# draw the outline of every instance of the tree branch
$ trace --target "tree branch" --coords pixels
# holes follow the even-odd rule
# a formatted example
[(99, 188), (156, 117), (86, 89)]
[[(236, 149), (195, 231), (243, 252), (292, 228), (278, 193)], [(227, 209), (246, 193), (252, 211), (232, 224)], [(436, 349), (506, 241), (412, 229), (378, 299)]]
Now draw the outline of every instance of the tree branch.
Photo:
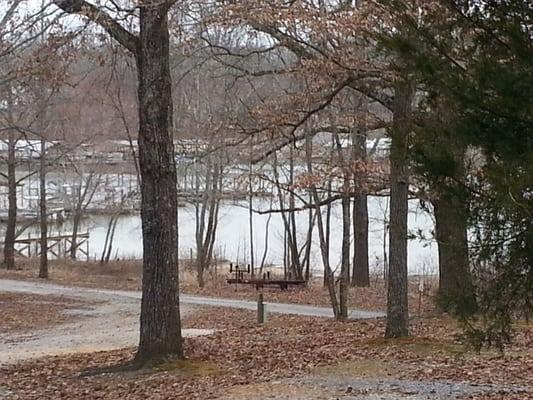
[(109, 15), (93, 5), (84, 0), (53, 0), (54, 4), (67, 13), (72, 14), (77, 14), (86, 18), (99, 25), (105, 30), (117, 41), (134, 55), (136, 56), (138, 52), (139, 42), (139, 38), (123, 27)]

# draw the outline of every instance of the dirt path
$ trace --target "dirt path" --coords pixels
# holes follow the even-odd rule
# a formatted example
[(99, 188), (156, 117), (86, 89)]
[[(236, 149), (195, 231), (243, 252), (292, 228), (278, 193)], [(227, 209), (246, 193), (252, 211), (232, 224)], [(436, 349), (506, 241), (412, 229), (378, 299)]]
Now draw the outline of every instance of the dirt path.
[[(0, 364), (8, 364), (49, 355), (59, 355), (110, 350), (136, 345), (138, 340), (140, 307), (138, 297), (78, 289), (31, 282), (0, 281), (0, 291), (31, 293), (43, 295), (60, 295), (89, 301), (92, 305), (79, 309), (71, 309), (64, 311), (77, 317), (74, 322), (59, 325), (52, 328), (38, 331), (31, 333), (8, 333), (0, 335)], [(190, 336), (211, 333), (207, 330), (184, 329), (184, 336)], [(192, 306), (184, 305), (181, 311), (183, 316), (191, 312)]]
[[(0, 279), (0, 291), (72, 297), (90, 301), (96, 305), (81, 309), (72, 309), (67, 311), (78, 317), (75, 322), (28, 334), (8, 334), (0, 335), (0, 364), (12, 363), (42, 356), (109, 350), (137, 345), (140, 292), (132, 291), (109, 290), (66, 286), (41, 282)], [(195, 305), (208, 306), (218, 306), (253, 310), (257, 307), (255, 302), (251, 301), (183, 295), (180, 299), (182, 316), (192, 311)], [(268, 312), (320, 317), (333, 317), (329, 308), (279, 303), (268, 303)], [(359, 310), (350, 310), (351, 318), (374, 318), (383, 316), (384, 313)], [(184, 337), (210, 333), (205, 330), (184, 329)]]
[[(105, 297), (110, 297), (116, 299), (140, 299), (141, 293), (137, 291), (111, 290), (67, 286), (42, 282), (14, 280), (0, 279), (0, 291), (33, 293), (36, 294), (48, 294), (72, 296), (88, 295), (92, 298)], [(255, 310), (257, 306), (256, 302), (252, 301), (221, 298), (205, 297), (192, 295), (180, 295), (180, 302), (184, 305), (190, 305), (213, 306)], [(283, 303), (273, 303), (267, 302), (268, 312), (284, 314), (290, 314), (315, 317), (334, 317), (331, 308)], [(377, 318), (386, 316), (383, 312), (361, 310), (357, 309), (350, 309), (349, 314), (350, 318), (356, 319)]]

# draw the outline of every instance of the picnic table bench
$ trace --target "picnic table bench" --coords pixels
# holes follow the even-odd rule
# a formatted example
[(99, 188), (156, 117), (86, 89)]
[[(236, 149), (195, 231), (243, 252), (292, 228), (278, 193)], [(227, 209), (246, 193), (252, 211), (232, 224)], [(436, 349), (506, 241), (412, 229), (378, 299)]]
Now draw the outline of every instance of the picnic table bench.
[(307, 283), (303, 280), (276, 279), (267, 279), (245, 278), (230, 278), (226, 280), (230, 284), (244, 284), (256, 286), (255, 287), (257, 291), (260, 288), (271, 286), (278, 286), (282, 290), (287, 290), (291, 286), (303, 286)]
[(254, 269), (247, 265), (246, 267), (230, 264), (230, 272), (234, 277), (227, 279), (227, 284), (242, 284), (255, 286), (257, 291), (260, 288), (271, 286), (277, 286), (282, 290), (287, 290), (291, 286), (302, 286), (306, 285), (306, 281), (298, 279), (276, 278), (277, 277), (271, 278), (270, 272), (263, 273), (261, 277), (258, 278), (254, 273)]

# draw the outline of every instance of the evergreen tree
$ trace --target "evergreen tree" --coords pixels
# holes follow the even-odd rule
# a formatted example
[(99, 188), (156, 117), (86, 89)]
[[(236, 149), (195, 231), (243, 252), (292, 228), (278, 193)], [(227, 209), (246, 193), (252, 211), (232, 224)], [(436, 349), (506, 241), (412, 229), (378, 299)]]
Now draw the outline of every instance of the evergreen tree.
[[(424, 143), (414, 153), (426, 176), (438, 183), (440, 194), (459, 196), (468, 207), (466, 217), (470, 232), (470, 262), (473, 269), (478, 308), (456, 306), (456, 310), (477, 345), (492, 344), (501, 346), (509, 340), (513, 319), (531, 314), (533, 307), (533, 100), (533, 3), (520, 0), (439, 0), (434, 2), (398, 1), (382, 1), (382, 5), (396, 28), (382, 38), (386, 48), (401, 60), (404, 74), (414, 75), (421, 84), (418, 92), (423, 99), (416, 120), (417, 129), (414, 142)], [(457, 178), (458, 158), (453, 155), (458, 146), (476, 156), (473, 171), (463, 180)], [(440, 144), (440, 151), (436, 151), (435, 144)], [(441, 112), (445, 103), (446, 114)], [(442, 146), (443, 141), (452, 145)]]

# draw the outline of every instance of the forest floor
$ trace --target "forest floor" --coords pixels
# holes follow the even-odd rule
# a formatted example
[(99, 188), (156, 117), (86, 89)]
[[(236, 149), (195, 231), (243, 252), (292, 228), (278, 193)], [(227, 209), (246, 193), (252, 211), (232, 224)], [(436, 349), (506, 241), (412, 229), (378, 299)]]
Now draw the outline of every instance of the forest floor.
[(478, 354), (471, 351), (460, 340), (459, 329), (452, 320), (428, 318), (411, 320), (413, 337), (400, 340), (386, 340), (382, 338), (384, 324), (382, 319), (358, 320), (342, 323), (330, 319), (280, 315), (271, 315), (266, 325), (257, 326), (253, 311), (211, 307), (199, 307), (184, 317), (184, 327), (215, 329), (211, 335), (184, 339), (187, 361), (169, 362), (154, 368), (130, 372), (99, 373), (93, 369), (128, 362), (134, 356), (134, 347), (117, 350), (41, 358), (0, 368), (0, 391), (6, 399), (234, 399), (238, 400), (295, 399), (309, 400), (328, 399), (533, 399), (533, 329), (521, 325), (515, 342), (504, 355), (489, 350)]
[[(93, 348), (90, 353), (66, 354), (37, 358), (0, 367), (0, 399), (226, 399), (247, 400), (286, 399), (316, 400), (321, 399), (411, 399), (533, 399), (533, 326), (524, 324), (517, 325), (515, 342), (502, 354), (492, 350), (475, 353), (463, 341), (460, 328), (453, 319), (429, 311), (411, 319), (411, 337), (399, 340), (383, 340), (384, 318), (336, 322), (332, 319), (292, 315), (270, 314), (265, 325), (257, 326), (255, 313), (250, 310), (205, 306), (183, 306), (183, 328), (206, 329), (209, 335), (185, 338), (186, 361), (170, 362), (154, 368), (130, 372), (98, 373), (95, 368), (125, 364), (133, 358), (137, 327), (115, 326), (114, 316), (131, 320), (139, 301), (133, 297), (119, 306), (115, 300), (74, 296), (61, 296), (41, 292), (37, 294), (1, 295), (15, 304), (7, 308), (1, 302), (2, 321), (6, 315), (15, 315), (24, 328), (19, 333), (10, 328), (12, 336), (31, 331), (33, 337), (45, 336), (56, 328), (56, 337), (67, 334), (73, 325), (93, 324), (95, 319), (100, 322), (82, 336), (89, 343), (94, 335), (115, 331), (103, 341), (131, 336), (131, 340), (115, 350)], [(50, 324), (31, 316), (39, 313), (17, 312), (19, 305), (26, 304), (24, 299), (31, 299), (36, 310), (45, 310), (40, 304), (54, 304), (50, 309), (57, 319), (50, 318)], [(89, 277), (83, 286), (95, 286), (102, 278)], [(122, 310), (105, 313), (102, 308), (114, 305)], [(115, 289), (126, 289), (120, 282), (125, 277), (118, 275)], [(19, 271), (16, 275), (20, 279), (32, 271)], [(381, 299), (371, 309), (383, 309)], [(302, 289), (297, 295), (302, 297), (307, 289)], [(68, 283), (55, 278), (52, 270), (54, 282)], [(0, 277), (13, 274), (2, 271)], [(84, 292), (72, 287), (72, 293)]]
[[(137, 291), (114, 290), (61, 285), (45, 282), (0, 279), (0, 294), (11, 302), (1, 309), (3, 318), (9, 322), (5, 334), (0, 334), (0, 364), (8, 364), (48, 355), (79, 353), (118, 349), (135, 345), (138, 337), (141, 292)], [(181, 294), (181, 316), (186, 316), (198, 306), (215, 306), (256, 311), (257, 302), (235, 299), (225, 299)], [(269, 313), (322, 317), (334, 317), (330, 308), (282, 303), (268, 303)], [(372, 318), (383, 317), (384, 313), (351, 309), (348, 314), (352, 318)], [(48, 326), (39, 324), (32, 316), (40, 311), (43, 316), (50, 315)], [(210, 334), (211, 330), (186, 329), (182, 332), (186, 336)], [(33, 326), (31, 331), (19, 333), (13, 332), (9, 327)], [(36, 310), (26, 314), (27, 298), (32, 298)], [(61, 316), (69, 317), (74, 321), (61, 320)], [(51, 304), (58, 304), (55, 308), (45, 309)]]
[(0, 336), (8, 334), (25, 334), (37, 329), (44, 329), (68, 322), (72, 319), (71, 310), (80, 309), (91, 304), (79, 299), (75, 299), (63, 296), (45, 296), (29, 293), (20, 293), (0, 292), (0, 309), (1, 313)]

